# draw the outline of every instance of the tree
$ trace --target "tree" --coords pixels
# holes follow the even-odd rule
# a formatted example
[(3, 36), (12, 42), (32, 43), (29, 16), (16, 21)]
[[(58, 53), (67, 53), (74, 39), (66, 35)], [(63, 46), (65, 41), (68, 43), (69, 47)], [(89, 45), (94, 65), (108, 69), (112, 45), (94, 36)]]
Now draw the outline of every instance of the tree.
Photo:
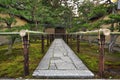
[(94, 5), (93, 3), (88, 0), (85, 0), (78, 8), (79, 16), (83, 19), (84, 19), (87, 24), (89, 21), (89, 15), (93, 9)]
[(0, 16), (0, 21), (1, 23), (5, 23), (6, 24), (8, 29), (11, 29), (12, 25), (12, 23), (16, 23), (16, 21), (14, 17), (10, 16), (11, 17), (7, 17), (1, 18)]
[[(4, 4), (2, 4), (4, 8), (4, 10), (1, 6), (0, 10), (2, 14), (8, 14), (8, 16), (4, 17), (0, 17), (0, 21), (1, 23), (5, 23), (6, 24), (8, 29), (9, 29), (10, 32), (11, 30), (13, 22), (15, 25), (16, 22), (14, 14), (14, 11), (11, 11), (14, 9), (10, 6), (9, 5), (10, 1), (8, 0), (6, 2), (2, 0), (0, 1)], [(12, 51), (12, 47), (16, 38), (15, 36), (11, 36), (9, 37), (9, 41), (8, 52), (5, 54), (10, 54)], [(7, 10), (7, 8), (8, 8), (8, 9)]]

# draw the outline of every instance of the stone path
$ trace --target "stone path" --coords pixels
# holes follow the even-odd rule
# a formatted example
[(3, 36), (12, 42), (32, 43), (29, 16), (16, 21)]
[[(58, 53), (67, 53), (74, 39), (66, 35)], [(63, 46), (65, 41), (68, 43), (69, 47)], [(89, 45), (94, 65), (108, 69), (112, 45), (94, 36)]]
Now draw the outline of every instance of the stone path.
[(94, 76), (94, 75), (83, 63), (75, 54), (62, 39), (55, 39), (51, 45), (45, 56), (43, 58), (40, 63), (36, 69), (33, 73), (32, 75), (37, 78), (69, 78), (67, 79), (71, 78), (73, 79), (74, 78), (93, 78)]

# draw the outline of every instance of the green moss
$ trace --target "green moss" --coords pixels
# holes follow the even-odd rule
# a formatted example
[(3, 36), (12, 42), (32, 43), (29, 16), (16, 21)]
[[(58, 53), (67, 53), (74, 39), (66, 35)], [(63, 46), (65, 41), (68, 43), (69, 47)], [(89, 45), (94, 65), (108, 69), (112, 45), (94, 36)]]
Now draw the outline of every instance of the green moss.
[(79, 55), (78, 53), (78, 58), (79, 56), (81, 60), (85, 63), (88, 68), (94, 72), (97, 72), (98, 70), (98, 60), (95, 58), (91, 56), (86, 55), (82, 53), (80, 53)]
[[(40, 61), (44, 55), (44, 53), (41, 53), (41, 45), (40, 41), (36, 41), (38, 42), (33, 42), (30, 44), (29, 51), (29, 67), (30, 75), (29, 75), (25, 77), (24, 74), (24, 59), (23, 54), (22, 43), (18, 43), (14, 44), (12, 53), (10, 54), (5, 54), (5, 53), (7, 50), (8, 45), (0, 46), (0, 78), (20, 78), (18, 77), (27, 78), (32, 78), (32, 74), (33, 72), (36, 68)], [(48, 48), (45, 44), (45, 50), (46, 52)]]
[[(99, 71), (98, 72), (99, 58), (99, 46), (97, 45), (91, 45), (93, 44), (90, 45), (86, 42), (81, 42), (80, 45), (80, 53), (75, 52), (77, 51), (76, 45), (76, 41), (72, 41), (72, 43), (71, 47), (78, 56), (83, 62), (83, 64), (84, 62), (86, 66), (96, 75), (98, 75)], [(116, 78), (120, 78), (119, 74), (114, 74), (107, 71), (108, 70), (110, 69), (117, 70), (117, 71), (120, 70), (120, 52), (115, 52), (111, 54), (111, 52), (110, 54), (106, 48), (105, 51), (105, 71), (104, 78), (111, 78), (109, 77)], [(98, 79), (98, 76), (97, 77)]]

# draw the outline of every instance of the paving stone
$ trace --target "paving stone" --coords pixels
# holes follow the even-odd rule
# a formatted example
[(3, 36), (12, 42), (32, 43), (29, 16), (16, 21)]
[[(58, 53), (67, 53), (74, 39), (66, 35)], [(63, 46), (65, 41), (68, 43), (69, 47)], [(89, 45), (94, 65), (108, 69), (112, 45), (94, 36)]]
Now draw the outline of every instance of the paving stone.
[(75, 70), (76, 69), (74, 65), (72, 63), (68, 63), (64, 62), (62, 63), (56, 63), (57, 69), (60, 70), (58, 69), (70, 70)]
[(49, 62), (54, 63), (63, 63), (64, 61), (60, 59), (54, 60), (53, 59)]
[(58, 52), (54, 53), (54, 57), (63, 57), (64, 55), (59, 52), (57, 53)]
[(71, 59), (69, 58), (71, 57), (65, 56), (60, 58), (62, 59), (62, 60), (67, 63), (73, 63)]
[(49, 69), (52, 70), (56, 70), (57, 69), (55, 64), (53, 63), (51, 63)]
[(73, 78), (71, 79), (76, 78), (90, 78), (94, 77), (94, 75), (83, 63), (75, 54), (62, 39), (55, 39), (51, 45), (45, 56), (43, 58), (36, 69), (33, 73), (33, 76), (39, 78)]
[[(94, 77), (94, 73), (93, 75), (90, 71), (86, 70), (38, 70), (37, 73), (34, 73), (33, 76), (35, 76), (35, 74), (37, 74), (37, 78), (43, 78), (41, 77), (46, 78), (44, 77), (51, 78), (70, 78), (68, 79), (73, 78), (71, 79), (76, 78), (93, 78)], [(39, 74), (38, 75), (38, 73), (39, 73)]]

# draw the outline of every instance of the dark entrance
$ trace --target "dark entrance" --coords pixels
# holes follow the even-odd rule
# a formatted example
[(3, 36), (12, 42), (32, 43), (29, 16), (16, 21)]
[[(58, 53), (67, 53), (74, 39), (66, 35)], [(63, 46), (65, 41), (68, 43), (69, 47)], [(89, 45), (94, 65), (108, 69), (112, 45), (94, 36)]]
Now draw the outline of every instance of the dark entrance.
[(66, 33), (66, 32), (65, 28), (61, 27), (56, 27), (55, 30), (55, 38), (63, 38), (65, 33)]

